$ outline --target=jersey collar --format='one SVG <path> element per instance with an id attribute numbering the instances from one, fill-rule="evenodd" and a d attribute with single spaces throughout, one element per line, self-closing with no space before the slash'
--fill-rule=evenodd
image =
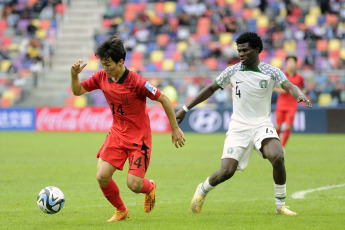
<path id="1" fill-rule="evenodd" d="M 124 73 L 121 77 L 117 82 L 119 84 L 123 84 L 127 77 L 128 77 L 129 71 L 126 67 L 126 69 Z M 110 78 L 108 78 L 108 82 L 110 83 L 115 82 Z"/>

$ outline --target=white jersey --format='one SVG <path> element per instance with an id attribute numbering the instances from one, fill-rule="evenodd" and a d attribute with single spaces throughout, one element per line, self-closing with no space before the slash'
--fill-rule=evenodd
<path id="1" fill-rule="evenodd" d="M 249 125 L 257 126 L 264 125 L 271 122 L 270 116 L 271 108 L 271 99 L 273 90 L 275 86 L 281 87 L 287 81 L 288 81 L 285 75 L 281 70 L 261 61 L 258 66 L 259 67 L 251 68 L 246 67 L 240 63 L 227 68 L 216 78 L 215 83 L 223 90 L 228 84 L 232 84 L 233 109 L 232 120 Z"/>

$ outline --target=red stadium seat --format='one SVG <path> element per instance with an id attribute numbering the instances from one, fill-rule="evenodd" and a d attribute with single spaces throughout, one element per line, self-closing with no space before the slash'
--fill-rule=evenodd
<path id="1" fill-rule="evenodd" d="M 211 24 L 210 19 L 205 17 L 200 17 L 202 18 L 199 18 L 197 26 L 197 34 L 201 35 L 208 34 L 209 34 L 210 30 L 210 26 Z"/>
<path id="2" fill-rule="evenodd" d="M 323 52 L 328 51 L 328 41 L 326 40 L 319 39 L 318 41 L 317 39 L 316 47 L 318 51 Z"/>
<path id="3" fill-rule="evenodd" d="M 160 46 L 166 46 L 168 43 L 170 38 L 168 34 L 159 34 L 157 37 L 157 44 Z"/>
<path id="4" fill-rule="evenodd" d="M 51 22 L 50 20 L 41 20 L 40 25 L 40 29 L 48 30 L 50 28 Z"/>
<path id="5" fill-rule="evenodd" d="M 65 5 L 62 3 L 58 3 L 55 7 L 55 13 L 58 14 L 63 14 L 65 11 Z"/>
<path id="6" fill-rule="evenodd" d="M 247 8 L 243 9 L 243 19 L 248 20 L 246 19 L 251 19 L 252 17 L 252 12 L 253 12 L 251 8 Z"/>

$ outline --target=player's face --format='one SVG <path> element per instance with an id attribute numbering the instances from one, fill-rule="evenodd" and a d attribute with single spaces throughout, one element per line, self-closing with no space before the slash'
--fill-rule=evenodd
<path id="1" fill-rule="evenodd" d="M 237 44 L 237 48 L 239 57 L 242 64 L 248 67 L 256 67 L 259 61 L 259 56 L 258 48 L 254 49 L 250 46 L 248 42 L 247 43 L 239 44 Z"/>
<path id="2" fill-rule="evenodd" d="M 109 78 L 117 78 L 120 73 L 121 73 L 123 65 L 123 59 L 122 59 L 117 63 L 115 63 L 110 57 L 107 59 L 101 59 L 100 61 L 102 66 Z"/>
<path id="3" fill-rule="evenodd" d="M 296 69 L 296 63 L 294 59 L 292 58 L 288 58 L 288 60 L 286 62 L 286 67 L 288 72 L 294 72 Z"/>

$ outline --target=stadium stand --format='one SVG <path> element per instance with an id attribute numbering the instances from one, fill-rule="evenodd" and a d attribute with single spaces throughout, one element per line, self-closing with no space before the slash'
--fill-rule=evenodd
<path id="1" fill-rule="evenodd" d="M 345 66 L 345 2 L 336 0 L 327 0 L 328 9 L 317 0 L 259 0 L 208 0 L 204 1 L 194 0 L 160 1 L 150 0 L 109 0 L 100 2 L 100 6 L 105 3 L 102 22 L 94 32 L 94 47 L 111 34 L 116 34 L 124 39 L 127 50 L 126 66 L 143 74 L 162 88 L 172 83 L 179 93 L 178 102 L 183 103 L 187 97 L 195 96 L 195 88 L 199 88 L 210 81 L 229 65 L 238 62 L 235 41 L 239 34 L 245 31 L 255 31 L 262 36 L 265 50 L 259 55 L 262 60 L 280 68 L 284 67 L 286 55 L 293 54 L 298 56 L 298 68 L 305 78 L 309 96 L 314 103 L 326 106 L 345 103 L 345 74 L 343 70 Z M 54 64 L 53 69 L 66 68 L 73 62 L 66 60 L 66 54 L 77 52 L 75 45 L 66 41 L 73 28 L 65 29 L 59 36 L 65 35 L 66 39 L 57 46 L 56 52 L 49 52 L 38 56 L 37 47 L 48 46 L 57 38 L 59 20 L 71 6 L 58 1 L 51 1 L 54 7 L 54 18 L 50 18 L 51 9 L 47 6 L 50 1 L 18 0 L 9 2 L 2 6 L 2 14 L 7 17 L 1 17 L 0 24 L 1 46 L 1 70 L 14 66 L 13 71 L 17 71 L 21 79 L 26 79 L 30 73 L 30 67 L 33 61 L 29 62 L 25 59 L 29 54 L 30 58 L 43 56 L 46 69 L 46 60 L 53 53 Z M 100 68 L 99 62 L 89 49 L 87 72 L 83 74 L 84 79 Z M 8 54 L 22 50 L 22 41 L 27 40 L 28 35 L 39 40 L 41 44 L 26 49 L 25 53 L 17 52 L 16 58 L 10 58 Z M 79 102 L 79 104 L 105 105 L 101 94 L 88 95 L 87 101 Z M 63 105 L 74 105 L 75 100 L 68 90 L 64 94 Z M 20 17 L 12 16 L 9 9 L 12 2 L 18 2 L 16 6 L 21 12 Z M 226 103 L 231 102 L 231 93 L 226 95 L 216 96 L 209 101 L 219 102 L 217 97 Z M 10 36 L 8 27 L 14 27 L 16 32 L 20 30 L 19 36 Z M 331 94 L 331 100 L 319 99 L 320 94 Z M 1 81 L 6 85 L 10 75 L 6 73 Z M 36 5 L 46 5 L 47 9 L 34 10 Z"/>
<path id="2" fill-rule="evenodd" d="M 256 32 L 262 36 L 265 49 L 260 56 L 262 60 L 280 68 L 284 67 L 285 57 L 290 54 L 297 54 L 299 71 L 305 76 L 312 101 L 323 106 L 333 105 L 345 102 L 345 93 L 344 88 L 345 74 L 341 71 L 344 67 L 345 45 L 344 39 L 345 5 L 343 1 L 332 0 L 328 1 L 330 10 L 323 11 L 318 1 L 276 1 L 270 0 L 264 1 L 242 0 L 236 1 L 214 0 L 200 1 L 196 0 L 160 1 L 136 0 L 138 1 L 109 1 L 108 10 L 104 13 L 103 29 L 94 37 L 97 44 L 105 39 L 107 35 L 116 34 L 125 40 L 129 51 L 128 55 L 132 58 L 125 64 L 130 68 L 154 77 L 162 75 L 169 76 L 173 73 L 182 71 L 195 73 L 196 69 L 201 67 L 200 62 L 209 71 L 220 72 L 227 66 L 238 62 L 234 41 L 241 32 L 248 31 Z M 330 101 L 318 97 L 327 91 L 332 96 Z M 327 75 L 324 79 L 312 71 L 322 71 Z M 179 92 L 183 92 L 184 88 L 178 88 L 180 80 L 175 80 Z M 158 77 L 164 86 L 168 80 Z M 186 85 L 195 83 L 187 80 Z M 122 12 L 118 9 L 127 9 Z M 150 63 L 145 66 L 141 63 Z M 200 75 L 204 78 L 210 76 Z M 147 48 L 142 48 L 143 43 Z M 131 13 L 137 10 L 137 14 Z M 230 95 L 226 101 L 230 101 Z M 195 74 L 196 78 L 201 76 Z"/>
<path id="3" fill-rule="evenodd" d="M 1 71 L 0 78 L 0 107 L 10 107 L 22 99 L 29 91 L 37 86 L 39 80 L 44 77 L 45 73 L 51 64 L 51 57 L 53 50 L 53 45 L 58 27 L 58 22 L 56 18 L 57 14 L 62 14 L 61 8 L 64 4 L 59 0 L 47 0 L 43 1 L 33 0 L 10 0 L 4 1 L 0 5 L 1 16 L 0 23 L 0 67 Z"/>

